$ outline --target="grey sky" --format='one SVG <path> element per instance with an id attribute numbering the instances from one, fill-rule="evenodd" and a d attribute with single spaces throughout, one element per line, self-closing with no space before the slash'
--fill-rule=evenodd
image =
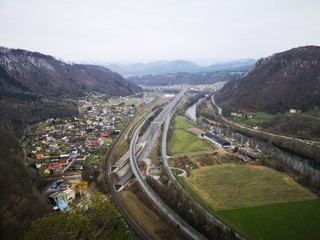
<path id="1" fill-rule="evenodd" d="M 320 0 L 187 0 L 37 0 L 0 0 L 0 45 L 7 47 L 24 49 L 46 53 L 65 60 L 81 60 L 90 59 L 107 61 L 170 60 L 176 59 L 197 60 L 232 59 L 253 57 L 257 58 L 266 56 L 295 47 L 307 45 L 320 45 Z"/>

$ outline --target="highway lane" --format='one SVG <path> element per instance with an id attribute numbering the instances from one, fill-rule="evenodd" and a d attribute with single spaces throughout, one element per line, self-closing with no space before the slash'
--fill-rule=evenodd
<path id="1" fill-rule="evenodd" d="M 195 239 L 206 239 L 200 233 L 195 230 L 190 226 L 170 208 L 164 203 L 147 183 L 141 174 L 136 157 L 134 151 L 138 138 L 141 129 L 147 120 L 145 119 L 137 128 L 134 132 L 130 145 L 130 162 L 131 168 L 136 178 L 144 190 L 149 196 L 152 200 L 163 212 L 165 214 L 182 230 L 192 238 Z M 154 142 L 157 138 L 161 128 L 161 124 L 163 123 L 167 116 L 172 114 L 174 107 L 184 94 L 186 90 L 181 91 L 163 110 L 159 115 L 149 127 L 150 128 L 154 128 L 149 132 L 153 132 L 152 138 L 150 142 L 149 146 L 146 146 L 147 150 L 145 151 L 145 155 L 139 157 L 141 161 L 144 157 L 148 155 L 149 150 L 151 150 Z"/>

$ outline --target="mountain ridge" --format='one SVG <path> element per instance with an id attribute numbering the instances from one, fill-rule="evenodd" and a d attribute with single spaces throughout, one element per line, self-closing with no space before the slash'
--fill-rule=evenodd
<path id="1" fill-rule="evenodd" d="M 147 86 L 167 86 L 183 84 L 195 85 L 204 84 L 212 84 L 216 82 L 224 81 L 228 81 L 235 78 L 239 77 L 241 74 L 237 72 L 236 73 L 232 72 L 222 71 L 217 72 L 211 72 L 189 73 L 176 73 L 164 74 L 154 75 L 136 76 L 128 77 L 127 79 L 138 85 Z"/>
<path id="2" fill-rule="evenodd" d="M 121 75 L 101 66 L 77 64 L 69 64 L 56 59 L 50 55 L 18 49 L 11 49 L 0 47 L 0 66 L 11 76 L 34 92 L 57 96 L 61 95 L 66 96 L 76 96 L 83 95 L 83 91 L 95 91 L 99 92 L 103 91 L 108 94 L 119 96 L 131 95 L 141 91 L 141 88 L 124 79 Z"/>
<path id="3" fill-rule="evenodd" d="M 138 63 L 126 65 L 116 64 L 102 65 L 114 70 L 127 77 L 136 76 L 152 75 L 180 73 L 184 72 L 185 73 L 215 72 L 220 71 L 239 71 L 243 72 L 248 70 L 256 61 L 255 59 L 239 59 L 241 60 L 225 61 L 227 62 L 218 63 L 203 67 L 196 64 L 190 61 L 183 60 L 165 61 L 158 61 L 145 64 L 141 63 Z"/>
<path id="4" fill-rule="evenodd" d="M 234 111 L 242 110 L 257 111 L 266 111 L 272 113 L 282 112 L 287 111 L 291 108 L 300 109 L 304 111 L 320 106 L 320 47 L 316 46 L 307 46 L 303 47 L 294 48 L 290 50 L 274 54 L 272 56 L 258 60 L 248 72 L 238 79 L 230 81 L 216 94 L 215 99 L 224 108 Z"/>

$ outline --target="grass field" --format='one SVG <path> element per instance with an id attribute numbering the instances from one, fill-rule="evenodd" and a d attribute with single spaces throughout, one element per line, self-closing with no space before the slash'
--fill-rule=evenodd
<path id="1" fill-rule="evenodd" d="M 90 156 L 86 158 L 85 163 L 93 164 L 98 163 L 99 163 L 103 155 L 104 154 L 91 154 Z"/>
<path id="2" fill-rule="evenodd" d="M 182 178 L 177 178 L 191 196 L 215 215 L 248 239 L 320 239 L 320 201 L 318 197 L 307 189 L 296 183 L 292 178 L 285 174 L 266 167 L 246 164 L 230 163 L 204 167 L 192 171 L 190 177 L 186 179 Z"/>
<path id="3" fill-rule="evenodd" d="M 196 126 L 195 125 L 188 121 L 185 117 L 181 116 L 176 116 L 174 126 L 174 131 L 171 143 L 169 147 L 170 147 L 170 149 L 171 153 L 175 154 L 184 153 L 196 152 L 200 151 L 213 150 L 213 147 L 196 136 L 185 130 L 188 128 L 193 128 Z"/>
<path id="4" fill-rule="evenodd" d="M 134 104 L 136 106 L 140 105 L 141 101 L 137 99 L 133 99 L 123 100 L 120 99 L 112 101 L 113 102 L 108 102 L 101 99 L 98 99 L 97 102 L 101 104 L 101 106 L 107 107 L 108 106 L 115 106 L 120 104 L 123 103 L 126 105 L 130 105 Z"/>
<path id="5" fill-rule="evenodd" d="M 119 159 L 128 151 L 129 147 L 129 145 L 127 141 L 123 138 L 122 138 L 119 143 L 115 151 L 113 158 L 114 159 L 118 160 Z"/>
<path id="6" fill-rule="evenodd" d="M 272 205 L 238 209 L 218 212 L 218 216 L 231 226 L 237 231 L 244 235 L 248 239 L 262 239 L 267 240 L 280 239 L 301 240 L 305 239 L 312 240 L 320 239 L 320 200 L 310 200 L 312 201 L 291 202 Z"/>
<path id="7" fill-rule="evenodd" d="M 274 118 L 274 116 L 266 113 L 264 112 L 258 112 L 256 113 L 246 113 L 249 114 L 255 114 L 255 117 L 250 119 L 244 119 L 237 117 L 233 117 L 231 118 L 233 122 L 250 125 L 257 125 L 261 124 L 268 123 Z"/>
<path id="8" fill-rule="evenodd" d="M 146 98 L 155 98 L 158 96 L 155 94 L 150 92 L 148 93 L 147 93 L 143 96 Z"/>
<path id="9" fill-rule="evenodd" d="M 187 118 L 183 116 L 177 115 L 175 119 L 174 128 L 177 129 L 183 129 L 192 128 L 197 127 L 189 121 L 188 120 Z"/>
<path id="10" fill-rule="evenodd" d="M 185 182 L 192 188 L 194 192 L 208 204 L 217 210 L 221 210 L 234 209 L 255 206 L 279 203 L 286 202 L 308 200 L 317 198 L 317 196 L 298 184 L 291 178 L 285 174 L 281 173 L 269 168 L 261 166 L 255 166 L 244 164 L 229 163 L 227 164 L 221 164 L 210 167 L 205 167 L 192 171 L 190 176 Z"/>
<path id="11" fill-rule="evenodd" d="M 102 147 L 106 147 L 111 144 L 113 140 L 110 138 L 104 139 L 104 143 L 103 141 Z"/>
<path id="12" fill-rule="evenodd" d="M 173 154 L 185 153 L 196 152 L 200 151 L 213 150 L 213 147 L 196 136 L 190 133 L 185 130 L 174 130 L 174 131 L 171 143 L 170 149 Z"/>

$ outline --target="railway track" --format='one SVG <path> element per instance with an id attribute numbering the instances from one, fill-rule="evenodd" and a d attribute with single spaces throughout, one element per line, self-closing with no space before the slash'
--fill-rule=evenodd
<path id="1" fill-rule="evenodd" d="M 120 141 L 130 129 L 133 118 L 121 132 L 113 143 L 108 152 L 104 166 L 104 168 L 106 172 L 106 180 L 109 191 L 110 196 L 112 200 L 113 201 L 130 228 L 140 236 L 141 238 L 146 240 L 150 238 L 144 230 L 135 220 L 126 209 L 123 204 L 114 188 L 113 183 L 111 178 L 111 174 L 110 170 L 112 158 L 117 147 Z"/>

